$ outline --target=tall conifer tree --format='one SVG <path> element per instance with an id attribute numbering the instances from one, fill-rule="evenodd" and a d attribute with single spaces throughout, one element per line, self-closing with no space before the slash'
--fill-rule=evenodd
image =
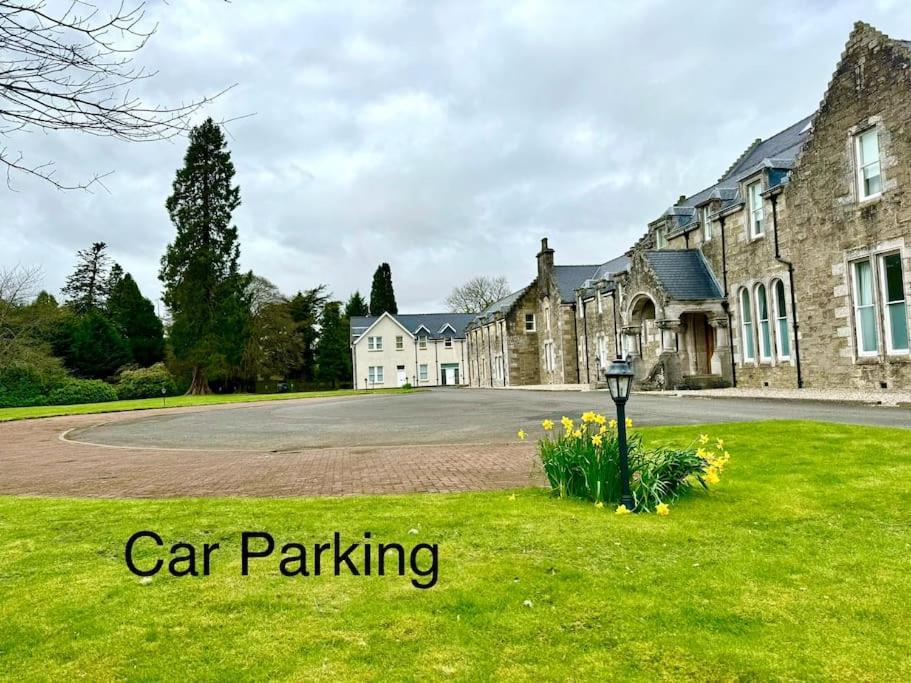
<path id="1" fill-rule="evenodd" d="M 167 246 L 159 276 L 164 285 L 164 301 L 173 317 L 170 338 L 176 359 L 193 372 L 188 394 L 204 394 L 212 392 L 208 383 L 209 377 L 230 375 L 240 366 L 248 332 L 248 310 L 244 294 L 251 276 L 239 273 L 239 249 L 237 229 L 231 223 L 233 211 L 241 204 L 239 187 L 232 184 L 235 171 L 221 128 L 210 118 L 191 131 L 183 168 L 177 171 L 172 193 L 165 205 L 177 232 L 174 242 Z"/>
<path id="2" fill-rule="evenodd" d="M 388 263 L 383 262 L 377 269 L 374 274 L 371 290 L 370 305 L 370 315 L 377 316 L 381 315 L 386 312 L 394 314 L 398 312 L 392 280 L 391 269 Z"/>

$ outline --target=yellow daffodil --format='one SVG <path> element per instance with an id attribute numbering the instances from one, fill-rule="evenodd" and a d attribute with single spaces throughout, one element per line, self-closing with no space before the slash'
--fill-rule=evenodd
<path id="1" fill-rule="evenodd" d="M 708 484 L 713 485 L 719 483 L 720 479 L 717 468 L 711 466 L 707 471 L 704 478 Z"/>
<path id="2" fill-rule="evenodd" d="M 668 505 L 664 503 L 659 503 L 656 507 L 656 513 L 660 516 L 667 516 L 670 509 Z"/>
<path id="3" fill-rule="evenodd" d="M 699 443 L 703 445 L 707 444 L 709 440 L 709 436 L 706 434 L 701 434 L 699 438 Z"/>
<path id="4" fill-rule="evenodd" d="M 525 439 L 527 435 L 525 431 L 520 429 L 517 433 L 517 437 L 521 440 L 525 440 Z"/>
<path id="5" fill-rule="evenodd" d="M 595 503 L 595 508 L 600 509 L 602 509 L 604 506 L 603 502 L 599 501 Z"/>
<path id="6" fill-rule="evenodd" d="M 571 430 L 574 425 L 574 421 L 570 418 L 564 415 L 561 419 L 561 423 L 566 430 Z"/>
<path id="7" fill-rule="evenodd" d="M 572 432 L 572 436 L 577 439 L 581 438 L 582 436 L 582 431 L 578 429 Z"/>
<path id="8" fill-rule="evenodd" d="M 608 430 L 608 429 L 605 425 L 601 425 L 598 431 L 598 434 L 605 434 Z"/>
<path id="9" fill-rule="evenodd" d="M 625 425 L 627 429 L 631 429 L 633 426 L 633 422 L 630 418 L 626 418 L 625 423 Z"/>
<path id="10" fill-rule="evenodd" d="M 625 515 L 630 514 L 631 511 L 624 505 L 620 505 L 615 509 L 615 514 L 620 515 Z"/>
<path id="11" fill-rule="evenodd" d="M 601 414 L 596 414 L 594 417 L 594 421 L 598 424 L 602 426 L 606 424 L 607 420 L 605 416 Z"/>
<path id="12" fill-rule="evenodd" d="M 554 422 L 553 421 L 549 419 L 544 419 L 541 424 L 543 429 L 547 431 L 548 431 L 552 430 L 554 426 Z"/>
<path id="13" fill-rule="evenodd" d="M 595 435 L 591 437 L 591 439 L 592 443 L 596 446 L 601 446 L 602 442 L 602 437 L 599 435 Z"/>
<path id="14" fill-rule="evenodd" d="M 611 419 L 608 424 L 609 428 L 613 430 L 614 428 L 615 430 L 617 426 L 617 422 L 615 419 Z"/>
<path id="15" fill-rule="evenodd" d="M 722 439 L 718 439 L 717 441 L 716 439 L 715 447 L 719 450 L 723 450 L 724 446 L 724 442 Z"/>
<path id="16" fill-rule="evenodd" d="M 696 455 L 701 458 L 706 459 L 709 457 L 709 453 L 702 448 L 703 447 L 698 447 L 700 448 L 697 448 Z"/>
<path id="17" fill-rule="evenodd" d="M 587 411 L 581 415 L 581 419 L 583 423 L 594 422 L 595 417 L 595 413 L 592 411 Z"/>

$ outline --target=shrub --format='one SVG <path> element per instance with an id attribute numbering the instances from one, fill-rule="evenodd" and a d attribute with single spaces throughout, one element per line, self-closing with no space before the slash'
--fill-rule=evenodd
<path id="1" fill-rule="evenodd" d="M 409 382 L 405 382 L 402 386 L 401 388 L 404 390 L 409 391 L 413 389 L 413 385 Z"/>
<path id="2" fill-rule="evenodd" d="M 174 379 L 162 362 L 150 367 L 123 371 L 120 375 L 116 389 L 117 397 L 123 400 L 160 397 L 164 395 L 174 395 L 178 393 L 178 389 Z"/>
<path id="3" fill-rule="evenodd" d="M 615 422 L 593 412 L 586 412 L 578 425 L 568 417 L 561 418 L 562 431 L 550 419 L 542 422 L 546 434 L 538 442 L 538 451 L 553 492 L 560 497 L 574 497 L 592 501 L 600 506 L 606 503 L 619 503 L 621 491 L 618 436 Z M 666 514 L 668 504 L 697 484 L 707 488 L 719 481 L 719 474 L 730 457 L 720 439 L 714 443 L 716 451 L 705 450 L 709 440 L 705 434 L 684 449 L 662 448 L 650 450 L 644 447 L 641 435 L 633 433 L 627 437 L 631 492 L 636 510 L 645 511 L 659 510 Z M 632 428 L 632 422 L 627 419 L 627 429 Z M 524 440 L 525 434 L 520 431 L 518 436 Z"/>
<path id="4" fill-rule="evenodd" d="M 59 360 L 45 353 L 42 348 L 35 348 L 19 354 L 20 358 L 10 362 L 0 370 L 0 407 L 11 407 L 41 405 L 46 403 L 48 391 L 59 385 L 66 380 L 66 373 L 62 368 Z"/>
<path id="5" fill-rule="evenodd" d="M 51 405 L 67 405 L 114 401 L 118 399 L 114 387 L 101 380 L 68 379 L 60 386 L 50 391 L 47 403 Z"/>

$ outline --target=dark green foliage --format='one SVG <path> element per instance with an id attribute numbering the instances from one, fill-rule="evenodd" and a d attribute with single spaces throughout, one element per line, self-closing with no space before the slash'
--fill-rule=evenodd
<path id="1" fill-rule="evenodd" d="M 355 291 L 348 300 L 345 307 L 344 316 L 349 319 L 353 317 L 364 316 L 369 316 L 369 308 L 367 303 L 362 296 L 359 291 Z"/>
<path id="2" fill-rule="evenodd" d="M 122 400 L 145 398 L 151 398 L 174 395 L 178 393 L 178 388 L 174 379 L 163 363 L 158 363 L 150 367 L 124 371 L 120 374 L 116 388 L 117 397 Z"/>
<path id="3" fill-rule="evenodd" d="M 242 275 L 238 269 L 239 249 L 237 230 L 231 223 L 232 213 L 240 204 L 240 189 L 232 184 L 235 171 L 222 131 L 211 118 L 192 130 L 183 168 L 177 171 L 172 194 L 165 204 L 177 233 L 162 259 L 160 278 L 164 285 L 164 300 L 172 316 L 170 339 L 176 361 L 192 372 L 190 394 L 210 393 L 208 378 L 231 376 L 240 367 L 248 335 L 249 307 L 244 295 L 252 275 Z"/>
<path id="4" fill-rule="evenodd" d="M 329 298 L 325 291 L 327 285 L 319 285 L 318 287 L 299 292 L 290 300 L 288 307 L 291 317 L 296 324 L 301 337 L 302 351 L 302 364 L 290 372 L 307 382 L 313 381 L 314 377 L 316 349 L 316 344 L 319 335 L 318 326 L 323 307 Z"/>
<path id="5" fill-rule="evenodd" d="M 317 372 L 317 379 L 322 383 L 329 384 L 336 389 L 340 384 L 350 381 L 351 376 L 351 363 L 349 345 L 349 334 L 347 320 L 340 315 L 341 302 L 328 302 L 323 308 L 321 319 L 321 330 L 317 350 L 318 367 Z"/>
<path id="6" fill-rule="evenodd" d="M 164 343 L 163 326 L 156 314 L 152 302 L 141 295 L 139 288 L 129 273 L 119 277 L 111 288 L 108 300 L 108 316 L 129 344 L 134 362 L 145 367 L 155 364 L 164 358 Z"/>
<path id="7" fill-rule="evenodd" d="M 370 300 L 370 315 L 377 316 L 382 315 L 385 311 L 394 314 L 398 312 L 393 285 L 390 264 L 383 262 L 377 269 L 373 277 Z"/>
<path id="8" fill-rule="evenodd" d="M 62 291 L 66 298 L 66 302 L 78 313 L 84 313 L 93 309 L 103 308 L 107 299 L 111 266 L 109 257 L 106 253 L 106 244 L 102 242 L 96 242 L 88 249 L 77 251 L 77 263 L 73 273 L 68 277 Z"/>
<path id="9" fill-rule="evenodd" d="M 113 386 L 100 380 L 74 379 L 68 379 L 60 386 L 50 391 L 47 402 L 50 405 L 69 405 L 89 403 L 107 402 L 117 400 L 117 394 Z"/>
<path id="10" fill-rule="evenodd" d="M 54 343 L 55 353 L 63 358 L 67 367 L 80 377 L 95 378 L 104 378 L 112 376 L 132 359 L 129 344 L 109 319 L 96 309 L 92 309 L 85 313 L 72 317 L 65 321 Z"/>
<path id="11" fill-rule="evenodd" d="M 32 406 L 46 404 L 47 393 L 66 380 L 66 374 L 61 365 L 59 360 L 48 353 L 41 356 L 37 353 L 31 353 L 27 359 L 18 359 L 7 364 L 0 370 L 0 407 Z"/>

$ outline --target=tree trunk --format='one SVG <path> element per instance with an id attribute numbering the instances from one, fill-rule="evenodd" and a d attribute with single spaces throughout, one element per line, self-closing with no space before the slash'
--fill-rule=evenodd
<path id="1" fill-rule="evenodd" d="M 194 366 L 193 371 L 192 379 L 186 395 L 207 395 L 213 393 L 206 378 L 204 369 L 200 366 Z"/>

